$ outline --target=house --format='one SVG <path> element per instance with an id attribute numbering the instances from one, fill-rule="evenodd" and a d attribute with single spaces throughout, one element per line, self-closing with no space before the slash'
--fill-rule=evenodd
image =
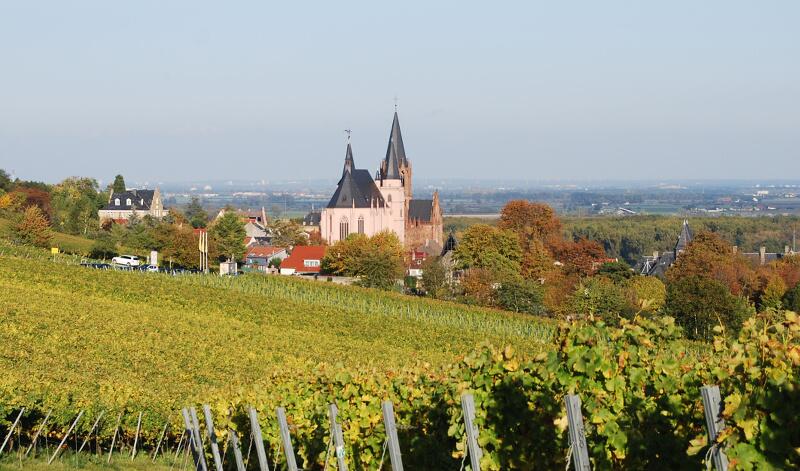
<path id="1" fill-rule="evenodd" d="M 673 250 L 662 253 L 654 252 L 652 256 L 644 256 L 634 267 L 635 272 L 641 275 L 652 276 L 656 276 L 660 278 L 664 278 L 667 270 L 674 264 L 677 259 L 684 251 L 693 238 L 693 233 L 688 223 L 688 220 L 684 220 L 677 242 Z"/>
<path id="2" fill-rule="evenodd" d="M 307 233 L 318 232 L 320 229 L 320 223 L 322 215 L 320 211 L 316 211 L 312 209 L 312 210 L 304 216 L 302 224 L 302 229 Z"/>
<path id="3" fill-rule="evenodd" d="M 321 263 L 326 251 L 326 246 L 296 246 L 288 257 L 282 260 L 280 267 L 280 274 L 285 275 L 319 274 L 321 269 Z"/>
<path id="4" fill-rule="evenodd" d="M 427 255 L 424 251 L 413 250 L 408 253 L 408 261 L 406 273 L 409 276 L 420 278 L 423 272 L 422 265 L 427 257 Z"/>
<path id="5" fill-rule="evenodd" d="M 168 214 L 168 210 L 164 208 L 160 191 L 157 187 L 155 190 L 126 189 L 124 192 L 111 192 L 108 203 L 98 211 L 98 215 L 101 225 L 104 221 L 111 220 L 120 223 L 126 223 L 134 214 L 138 217 L 150 216 L 157 219 L 161 219 Z"/>
<path id="6" fill-rule="evenodd" d="M 322 211 L 319 223 L 321 236 L 329 245 L 344 239 L 350 234 L 358 233 L 370 236 L 383 231 L 393 231 L 408 250 L 433 241 L 443 245 L 443 218 L 438 192 L 434 192 L 432 199 L 414 199 L 412 188 L 412 167 L 405 151 L 397 113 L 395 111 L 386 154 L 374 179 L 369 170 L 356 168 L 349 136 L 342 175 L 328 204 Z"/>
<path id="7" fill-rule="evenodd" d="M 257 269 L 266 272 L 270 261 L 274 259 L 278 259 L 281 261 L 288 257 L 287 249 L 283 247 L 263 246 L 249 246 L 246 252 L 245 257 L 246 266 L 253 269 Z"/>

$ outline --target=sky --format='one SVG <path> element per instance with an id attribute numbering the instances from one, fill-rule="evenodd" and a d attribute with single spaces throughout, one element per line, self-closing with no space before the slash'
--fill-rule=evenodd
<path id="1" fill-rule="evenodd" d="M 52 182 L 74 175 L 91 176 L 108 183 L 119 172 L 129 181 L 270 180 L 337 178 L 345 155 L 345 129 L 351 129 L 356 167 L 374 170 L 384 156 L 396 99 L 405 145 L 417 178 L 517 178 L 527 180 L 623 180 L 800 178 L 800 1 L 761 1 L 446 2 L 340 2 L 31 0 L 0 0 L 0 166 L 20 178 Z"/>

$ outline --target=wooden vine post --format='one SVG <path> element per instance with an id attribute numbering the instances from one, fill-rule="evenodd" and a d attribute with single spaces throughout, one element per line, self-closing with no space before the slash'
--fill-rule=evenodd
<path id="1" fill-rule="evenodd" d="M 718 386 L 705 386 L 701 387 L 701 394 L 706 422 L 710 448 L 710 457 L 717 471 L 727 471 L 729 463 L 726 455 L 718 446 L 716 439 L 725 427 L 725 423 L 721 415 L 723 408 L 723 403 Z"/>
<path id="2" fill-rule="evenodd" d="M 576 395 L 568 394 L 565 398 L 571 454 L 571 458 L 573 462 L 575 471 L 591 471 L 591 466 L 588 454 L 588 449 L 585 436 L 585 431 L 581 408 L 581 402 L 580 397 Z"/>

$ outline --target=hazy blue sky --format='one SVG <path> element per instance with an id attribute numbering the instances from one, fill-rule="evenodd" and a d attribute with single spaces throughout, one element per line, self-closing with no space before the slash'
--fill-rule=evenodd
<path id="1" fill-rule="evenodd" d="M 800 178 L 800 1 L 787 1 L 551 2 L 269 2 L 0 0 L 0 165 L 23 178 L 54 181 L 76 173 L 109 180 L 120 171 L 130 180 L 269 179 L 337 177 L 344 157 L 344 128 L 352 128 L 356 166 L 374 169 L 384 154 L 396 94 L 408 154 L 419 177 L 496 177 L 533 179 L 642 178 Z"/>

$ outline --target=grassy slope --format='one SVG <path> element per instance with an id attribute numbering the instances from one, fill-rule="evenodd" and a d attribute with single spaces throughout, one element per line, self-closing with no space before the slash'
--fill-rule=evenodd
<path id="1" fill-rule="evenodd" d="M 379 312 L 358 302 L 371 292 L 317 284 L 327 300 L 338 293 L 337 303 L 303 301 L 303 297 L 293 293 L 298 285 L 307 287 L 312 282 L 251 276 L 224 282 L 208 279 L 209 286 L 204 286 L 199 277 L 181 279 L 158 274 L 97 271 L 40 260 L 0 255 L 0 346 L 0 369 L 5 377 L 0 386 L 35 400 L 49 388 L 73 394 L 76 401 L 93 402 L 99 397 L 109 401 L 134 401 L 144 405 L 171 402 L 232 386 L 248 386 L 278 370 L 305 369 L 318 362 L 390 370 L 421 361 L 443 366 L 484 340 L 515 345 L 518 351 L 531 353 L 544 347 L 548 339 L 534 336 L 523 327 L 543 321 L 503 313 L 393 295 L 385 298 L 393 302 L 393 310 Z M 445 317 L 454 309 L 464 313 L 469 330 Z M 273 295 L 262 294 L 253 288 L 268 282 L 273 284 Z M 412 317 L 404 315 L 404 307 L 425 313 Z M 473 321 L 483 317 L 487 323 Z"/>
<path id="2" fill-rule="evenodd" d="M 90 252 L 93 244 L 92 240 L 84 237 L 56 232 L 54 230 L 52 245 L 59 248 L 63 252 L 85 255 Z M 4 218 L 0 218 L 0 237 L 7 237 L 11 227 L 11 221 Z"/>

